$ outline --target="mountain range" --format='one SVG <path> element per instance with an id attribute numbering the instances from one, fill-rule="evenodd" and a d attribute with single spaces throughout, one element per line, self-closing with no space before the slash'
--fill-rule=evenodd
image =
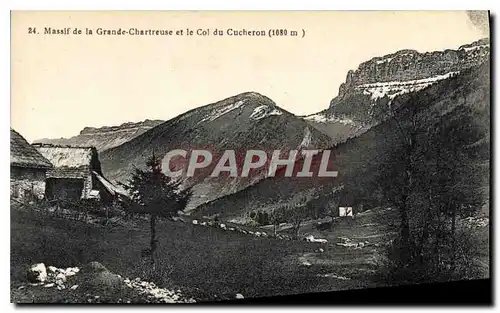
<path id="1" fill-rule="evenodd" d="M 373 58 L 360 64 L 358 68 L 347 73 L 346 81 L 339 88 L 338 95 L 332 99 L 328 108 L 320 112 L 304 117 L 310 124 L 329 135 L 337 142 L 341 142 L 348 138 L 358 135 L 385 119 L 387 115 L 387 108 L 397 97 L 424 89 L 442 80 L 448 79 L 469 68 L 475 67 L 489 60 L 490 48 L 488 39 L 481 39 L 470 44 L 464 45 L 455 50 L 450 50 L 421 53 L 414 50 L 402 50 L 392 54 Z"/>
<path id="2" fill-rule="evenodd" d="M 398 108 L 414 105 L 415 97 L 426 100 L 426 112 L 433 117 L 441 111 L 453 112 L 457 102 L 476 110 L 481 121 L 489 126 L 489 86 L 489 64 L 490 48 L 488 39 L 483 39 L 453 50 L 420 53 L 414 50 L 403 50 L 392 54 L 373 58 L 360 64 L 358 68 L 347 73 L 346 81 L 339 87 L 338 95 L 332 99 L 328 107 L 319 112 L 305 116 L 297 116 L 285 110 L 265 96 L 255 92 L 248 92 L 196 108 L 167 121 L 157 120 L 123 124 L 117 127 L 86 128 L 77 136 L 67 139 L 42 139 L 35 142 L 76 145 L 92 145 L 98 148 L 104 174 L 112 180 L 124 182 L 128 179 L 134 167 L 144 167 L 145 159 L 153 154 L 163 156 L 171 149 L 209 149 L 216 156 L 228 148 L 241 152 L 251 149 L 270 151 L 277 149 L 333 149 L 341 172 L 337 179 L 321 180 L 301 180 L 278 177 L 266 177 L 265 171 L 258 171 L 247 178 L 210 178 L 213 165 L 197 172 L 194 178 L 185 179 L 184 186 L 192 186 L 194 194 L 188 208 L 192 214 L 222 217 L 237 220 L 254 208 L 271 208 L 279 202 L 290 198 L 295 194 L 316 188 L 332 189 L 347 181 L 359 181 L 361 185 L 368 174 L 364 165 L 369 163 L 378 145 L 391 136 L 395 129 L 394 120 L 404 116 L 397 113 Z"/>
<path id="3" fill-rule="evenodd" d="M 124 123 L 118 126 L 90 127 L 86 127 L 76 136 L 69 138 L 64 138 L 50 139 L 46 138 L 35 140 L 34 143 L 42 143 L 58 145 L 83 146 L 94 146 L 100 152 L 120 145 L 130 140 L 155 127 L 164 122 L 163 120 L 152 120 L 146 119 L 145 121 L 137 122 L 130 122 Z"/>

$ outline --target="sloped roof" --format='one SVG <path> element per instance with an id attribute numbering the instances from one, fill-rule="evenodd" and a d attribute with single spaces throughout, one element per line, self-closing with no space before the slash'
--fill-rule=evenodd
<path id="1" fill-rule="evenodd" d="M 90 173 L 93 155 L 97 156 L 97 150 L 93 147 L 87 147 L 71 146 L 57 145 L 36 143 L 32 145 L 46 158 L 54 165 L 54 168 L 47 172 L 47 178 L 67 178 L 82 179 L 88 177 Z"/>
<path id="2" fill-rule="evenodd" d="M 37 144 L 32 145 L 37 148 L 36 149 L 56 167 L 65 167 L 74 168 L 84 166 L 89 166 L 91 162 L 94 147 L 85 147 L 67 146 L 63 146 L 48 144 Z"/>
<path id="3" fill-rule="evenodd" d="M 92 171 L 93 173 L 96 177 L 108 191 L 110 194 L 114 196 L 118 194 L 119 195 L 127 196 L 128 198 L 128 195 L 126 191 L 114 185 L 105 178 L 94 171 Z"/>
<path id="4" fill-rule="evenodd" d="M 10 131 L 10 147 L 11 151 L 10 158 L 10 162 L 11 166 L 25 167 L 30 168 L 52 168 L 53 166 L 50 161 L 45 158 L 37 149 L 28 143 L 21 135 L 11 128 Z"/>

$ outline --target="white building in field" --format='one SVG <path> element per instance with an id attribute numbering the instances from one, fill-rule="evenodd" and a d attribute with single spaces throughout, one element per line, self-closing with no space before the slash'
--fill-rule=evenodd
<path id="1" fill-rule="evenodd" d="M 339 216 L 353 216 L 353 208 L 351 207 L 339 207 Z"/>

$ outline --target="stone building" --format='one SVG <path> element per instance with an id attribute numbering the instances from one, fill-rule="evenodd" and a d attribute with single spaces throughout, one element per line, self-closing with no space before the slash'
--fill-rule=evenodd
<path id="1" fill-rule="evenodd" d="M 40 199 L 44 197 L 46 188 L 46 172 L 54 166 L 44 157 L 18 133 L 14 130 L 10 128 L 10 173 L 10 194 L 12 198 L 21 199 L 35 197 Z"/>
<path id="2" fill-rule="evenodd" d="M 108 204 L 122 196 L 126 196 L 126 193 L 106 179 L 101 170 L 101 165 L 98 157 L 98 153 L 95 147 L 84 147 L 66 146 L 47 144 L 38 144 L 32 144 L 40 153 L 55 166 L 47 171 L 47 180 L 46 195 L 49 200 L 56 199 L 64 200 L 97 199 Z"/>

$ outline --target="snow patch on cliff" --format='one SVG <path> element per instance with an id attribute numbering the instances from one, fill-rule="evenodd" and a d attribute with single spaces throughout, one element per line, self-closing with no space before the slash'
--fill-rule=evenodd
<path id="1" fill-rule="evenodd" d="M 346 125 L 351 125 L 355 126 L 357 125 L 352 119 L 346 118 L 342 118 L 334 116 L 330 116 L 330 117 L 327 116 L 323 113 L 318 113 L 316 114 L 315 114 L 304 117 L 304 119 L 310 121 L 318 123 L 336 123 L 334 122 L 340 123 Z"/>
<path id="2" fill-rule="evenodd" d="M 312 134 L 310 130 L 309 131 L 309 127 L 305 127 L 304 130 L 304 136 L 301 143 L 300 142 L 299 148 L 306 148 L 311 144 L 312 138 Z"/>
<path id="3" fill-rule="evenodd" d="M 469 47 L 462 47 L 458 50 L 463 50 L 467 52 L 468 52 L 484 48 L 488 48 L 491 46 L 484 44 L 486 45 L 480 45 Z"/>
<path id="4" fill-rule="evenodd" d="M 236 109 L 240 108 L 244 104 L 246 100 L 241 100 L 234 103 L 216 109 L 210 114 L 206 117 L 199 121 L 198 124 L 208 121 L 210 122 Z"/>
<path id="5" fill-rule="evenodd" d="M 376 100 L 387 96 L 391 101 L 397 96 L 404 94 L 418 91 L 423 89 L 441 80 L 456 76 L 459 72 L 450 72 L 445 74 L 417 80 L 399 81 L 394 81 L 375 83 L 364 84 L 354 87 L 357 89 L 363 91 L 363 94 L 370 95 L 372 100 Z"/>
<path id="6" fill-rule="evenodd" d="M 259 120 L 266 117 L 274 115 L 282 115 L 281 111 L 275 108 L 271 107 L 267 105 L 262 105 L 256 108 L 255 108 L 253 112 L 251 113 L 250 118 L 252 118 L 256 120 Z"/>
<path id="7" fill-rule="evenodd" d="M 392 61 L 393 58 L 387 58 L 385 59 L 384 59 L 376 61 L 376 64 L 381 64 Z"/>

